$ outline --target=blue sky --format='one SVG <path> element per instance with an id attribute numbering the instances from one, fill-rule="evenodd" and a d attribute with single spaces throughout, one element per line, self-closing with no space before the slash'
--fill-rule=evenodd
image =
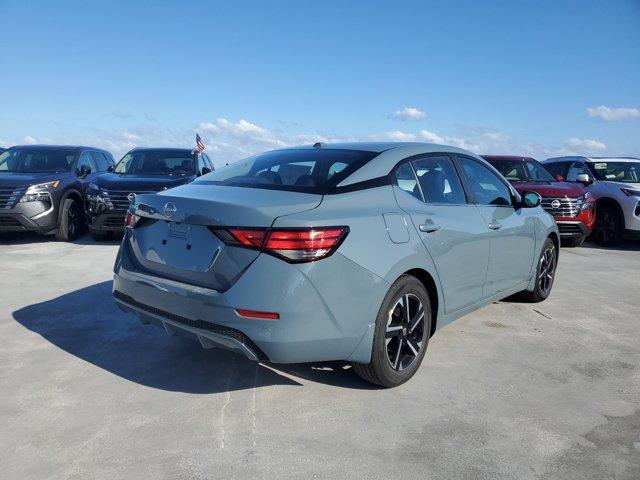
<path id="1" fill-rule="evenodd" d="M 0 0 L 0 62 L 4 72 L 0 79 L 0 144 L 33 143 L 86 143 L 109 148 L 117 156 L 136 145 L 193 145 L 193 131 L 198 128 L 217 164 L 270 148 L 314 141 L 388 139 L 426 140 L 459 145 L 481 153 L 531 154 L 539 158 L 566 153 L 640 155 L 640 0 L 580 1 L 447 1 L 395 2 L 304 1 L 240 2 L 43 2 Z"/>

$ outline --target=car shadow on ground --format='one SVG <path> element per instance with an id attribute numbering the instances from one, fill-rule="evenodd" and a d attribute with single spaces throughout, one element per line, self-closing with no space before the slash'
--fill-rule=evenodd
<path id="1" fill-rule="evenodd" d="M 271 385 L 303 386 L 301 382 L 292 377 L 346 388 L 365 389 L 375 388 L 358 378 L 345 362 L 288 365 L 284 366 L 252 362 L 238 354 L 221 349 L 203 349 L 194 339 L 177 336 L 169 336 L 160 328 L 140 324 L 134 315 L 122 313 L 116 306 L 111 293 L 112 281 L 107 281 L 71 292 L 51 300 L 27 306 L 13 312 L 14 319 L 29 330 L 34 332 L 64 351 L 132 382 L 162 390 L 204 394 L 246 389 Z"/>
<path id="2" fill-rule="evenodd" d="M 636 240 L 625 240 L 619 245 L 609 247 L 600 245 L 590 241 L 584 243 L 580 248 L 594 249 L 599 250 L 629 251 L 640 251 L 640 241 Z"/>

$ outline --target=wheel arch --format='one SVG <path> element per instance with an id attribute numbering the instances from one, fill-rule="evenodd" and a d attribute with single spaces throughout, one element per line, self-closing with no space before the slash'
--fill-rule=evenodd
<path id="1" fill-rule="evenodd" d="M 421 268 L 415 268 L 404 272 L 404 274 L 413 276 L 419 280 L 424 286 L 427 291 L 431 305 L 432 317 L 432 322 L 430 336 L 434 334 L 436 328 L 438 316 L 439 304 L 438 290 L 433 276 L 427 271 Z"/>
<path id="2" fill-rule="evenodd" d="M 63 204 L 66 199 L 71 198 L 78 202 L 78 206 L 80 215 L 81 215 L 81 219 L 84 218 L 84 205 L 82 195 L 78 190 L 74 188 L 70 188 L 62 194 L 58 203 L 58 221 L 59 223 L 61 218 L 62 212 L 62 208 Z"/>
<path id="3" fill-rule="evenodd" d="M 596 200 L 596 215 L 599 208 L 611 207 L 616 210 L 622 223 L 622 228 L 624 229 L 626 228 L 625 223 L 625 219 L 624 212 L 619 202 L 615 199 L 611 197 L 601 197 Z"/>

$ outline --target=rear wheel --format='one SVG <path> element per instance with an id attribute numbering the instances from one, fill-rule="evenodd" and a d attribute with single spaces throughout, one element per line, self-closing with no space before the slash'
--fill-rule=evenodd
<path id="1" fill-rule="evenodd" d="M 620 213 L 616 208 L 609 205 L 607 205 L 596 208 L 596 221 L 592 237 L 596 243 L 606 246 L 614 246 L 619 244 L 622 240 L 623 220 Z"/>
<path id="2" fill-rule="evenodd" d="M 547 238 L 538 261 L 536 271 L 536 278 L 534 290 L 521 292 L 519 295 L 523 300 L 535 303 L 543 301 L 549 296 L 554 282 L 557 264 L 557 253 L 555 243 L 549 238 Z"/>
<path id="3" fill-rule="evenodd" d="M 354 370 L 360 377 L 369 382 L 386 387 L 394 387 L 407 381 L 415 374 L 425 356 L 431 330 L 432 313 L 428 294 L 423 284 L 416 278 L 410 275 L 402 275 L 391 287 L 384 299 L 377 316 L 373 344 L 371 362 L 367 364 L 354 364 Z"/>
<path id="4" fill-rule="evenodd" d="M 72 241 L 79 237 L 81 226 L 81 214 L 77 202 L 70 198 L 67 198 L 62 202 L 60 212 L 60 219 L 59 226 L 55 233 L 56 239 L 62 241 Z"/>

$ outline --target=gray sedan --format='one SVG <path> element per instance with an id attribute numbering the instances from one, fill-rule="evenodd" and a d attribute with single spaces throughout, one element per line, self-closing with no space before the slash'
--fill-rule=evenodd
<path id="1" fill-rule="evenodd" d="M 205 347 L 220 346 L 238 351 L 254 361 L 281 363 L 344 360 L 352 362 L 355 372 L 369 382 L 390 387 L 406 382 L 418 369 L 434 332 L 459 317 L 490 302 L 516 294 L 526 301 L 543 301 L 552 289 L 558 258 L 559 236 L 554 220 L 539 207 L 540 197 L 531 191 L 520 196 L 498 172 L 478 156 L 462 149 L 432 144 L 358 143 L 308 146 L 267 152 L 235 163 L 199 178 L 195 182 L 156 194 L 136 196 L 126 217 L 126 232 L 116 260 L 113 293 L 121 309 L 137 314 L 141 322 L 162 325 L 168 333 L 192 335 Z"/>

